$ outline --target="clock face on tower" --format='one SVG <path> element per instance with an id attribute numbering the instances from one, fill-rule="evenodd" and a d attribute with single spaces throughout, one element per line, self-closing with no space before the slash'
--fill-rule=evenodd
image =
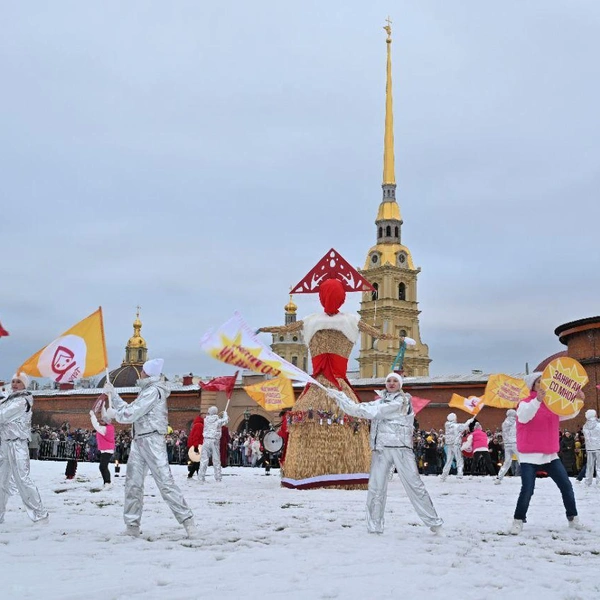
<path id="1" fill-rule="evenodd" d="M 403 254 L 399 254 L 398 257 L 398 262 L 401 264 L 405 263 L 406 259 L 406 256 Z"/>
<path id="2" fill-rule="evenodd" d="M 373 254 L 371 258 L 372 263 L 375 264 L 378 262 L 378 258 L 377 254 Z"/>

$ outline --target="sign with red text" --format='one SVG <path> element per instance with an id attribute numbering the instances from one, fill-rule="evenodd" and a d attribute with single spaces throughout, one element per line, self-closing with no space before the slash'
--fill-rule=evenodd
<path id="1" fill-rule="evenodd" d="M 580 411 L 584 403 L 582 399 L 578 397 L 578 393 L 588 383 L 588 376 L 582 365 L 574 359 L 567 357 L 562 357 L 554 360 L 548 364 L 541 377 L 540 387 L 545 391 L 544 403 L 551 411 L 560 416 L 571 416 Z"/>
<path id="2" fill-rule="evenodd" d="M 523 380 L 503 374 L 494 374 L 489 377 L 485 390 L 483 401 L 485 405 L 500 408 L 515 408 L 521 400 L 528 397 L 530 393 L 529 389 Z"/>

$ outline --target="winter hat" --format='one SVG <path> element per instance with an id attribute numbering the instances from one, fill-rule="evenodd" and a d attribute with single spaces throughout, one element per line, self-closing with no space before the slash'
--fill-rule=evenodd
<path id="1" fill-rule="evenodd" d="M 390 372 L 386 377 L 386 382 L 390 379 L 396 379 L 399 381 L 400 387 L 402 387 L 403 381 L 402 376 L 395 372 Z"/>
<path id="2" fill-rule="evenodd" d="M 318 289 L 319 298 L 325 312 L 329 315 L 333 315 L 338 314 L 340 308 L 345 301 L 346 293 L 342 282 L 337 279 L 331 278 L 321 283 Z"/>
<path id="3" fill-rule="evenodd" d="M 528 386 L 529 390 L 533 390 L 534 385 L 537 380 L 542 376 L 542 372 L 533 372 L 533 373 L 526 375 L 523 379 L 526 385 Z"/>
<path id="4" fill-rule="evenodd" d="M 23 372 L 13 375 L 12 379 L 17 379 L 22 382 L 26 389 L 29 386 L 30 380 L 28 376 Z"/>
<path id="5" fill-rule="evenodd" d="M 482 427 L 480 423 L 478 422 L 473 422 L 473 430 L 482 430 Z"/>
<path id="6" fill-rule="evenodd" d="M 211 415 L 217 415 L 218 413 L 218 408 L 215 406 L 211 406 L 208 410 L 208 414 Z"/>
<path id="7" fill-rule="evenodd" d="M 596 418 L 597 415 L 595 410 L 591 409 L 585 412 L 585 416 L 587 420 L 591 419 Z"/>
<path id="8" fill-rule="evenodd" d="M 455 422 L 457 418 L 455 413 L 449 413 L 446 420 Z"/>
<path id="9" fill-rule="evenodd" d="M 516 414 L 516 410 L 512 409 L 508 409 L 510 410 L 507 410 L 506 416 L 512 418 L 516 418 L 517 412 Z"/>
<path id="10" fill-rule="evenodd" d="M 153 359 L 146 361 L 143 365 L 143 371 L 149 376 L 156 376 L 161 375 L 164 363 L 164 360 L 160 358 L 155 358 L 157 359 Z"/>

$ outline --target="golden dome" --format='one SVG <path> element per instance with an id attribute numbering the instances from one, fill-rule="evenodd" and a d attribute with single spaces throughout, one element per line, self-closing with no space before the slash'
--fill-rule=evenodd
<path id="1" fill-rule="evenodd" d="M 384 201 L 380 204 L 376 220 L 376 223 L 380 221 L 387 220 L 392 220 L 401 221 L 400 208 L 397 202 Z"/>
<path id="2" fill-rule="evenodd" d="M 293 302 L 292 297 L 290 293 L 290 300 L 288 304 L 286 304 L 284 308 L 286 313 L 296 313 L 297 311 L 297 305 Z"/>
<path id="3" fill-rule="evenodd" d="M 400 244 L 386 243 L 381 243 L 374 246 L 369 250 L 365 263 L 364 270 L 385 266 L 387 264 L 394 266 L 402 266 L 411 270 L 415 269 L 410 251 L 404 246 Z"/>

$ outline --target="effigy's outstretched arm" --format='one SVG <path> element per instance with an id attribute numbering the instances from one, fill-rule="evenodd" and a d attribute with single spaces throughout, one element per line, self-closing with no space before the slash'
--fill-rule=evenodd
<path id="1" fill-rule="evenodd" d="M 384 340 L 399 339 L 394 336 L 390 334 L 382 333 L 377 329 L 360 320 L 358 323 L 358 327 L 360 331 L 366 333 L 374 338 Z"/>
<path id="2" fill-rule="evenodd" d="M 263 327 L 257 329 L 257 333 L 263 333 L 261 332 L 270 333 L 285 333 L 289 332 L 300 331 L 303 327 L 303 321 L 301 320 L 290 324 L 281 326 Z"/>

